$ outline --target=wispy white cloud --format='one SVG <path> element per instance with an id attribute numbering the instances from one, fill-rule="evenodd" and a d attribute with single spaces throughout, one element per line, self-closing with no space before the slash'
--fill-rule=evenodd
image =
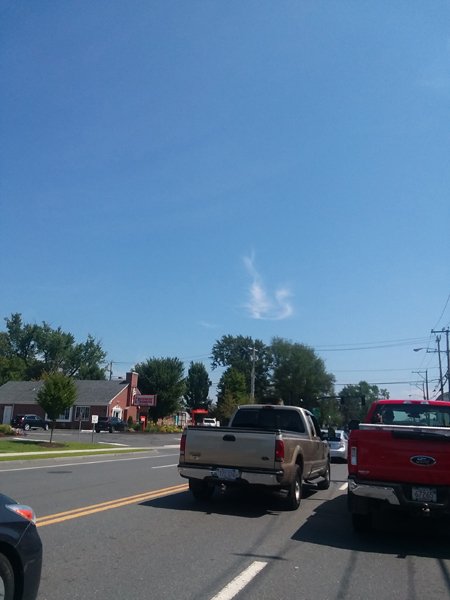
<path id="1" fill-rule="evenodd" d="M 203 320 L 199 322 L 199 325 L 207 329 L 216 329 L 219 327 L 216 324 L 205 321 L 203 321 Z"/>
<path id="2" fill-rule="evenodd" d="M 265 288 L 262 279 L 255 266 L 254 261 L 254 255 L 243 259 L 246 269 L 252 279 L 249 290 L 249 302 L 245 305 L 252 318 L 263 320 L 282 320 L 287 318 L 293 314 L 293 308 L 290 299 L 292 295 L 290 291 L 287 287 L 280 287 L 274 290 L 272 293 Z"/>

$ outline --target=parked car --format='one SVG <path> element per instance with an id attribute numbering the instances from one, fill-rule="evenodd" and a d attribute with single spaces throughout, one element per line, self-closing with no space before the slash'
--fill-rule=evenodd
<path id="1" fill-rule="evenodd" d="M 21 414 L 17 415 L 12 419 L 11 424 L 12 427 L 20 428 L 28 431 L 32 428 L 41 428 L 45 430 L 48 430 L 50 426 L 49 422 L 35 414 Z"/>
<path id="2" fill-rule="evenodd" d="M 220 426 L 220 422 L 215 418 L 205 417 L 202 422 L 202 425 L 205 426 L 214 427 L 218 427 Z"/>
<path id="3" fill-rule="evenodd" d="M 101 431 L 108 431 L 110 434 L 114 431 L 125 431 L 128 427 L 126 422 L 116 417 L 109 417 L 99 416 L 98 423 L 95 424 L 95 432 L 99 433 Z"/>
<path id="4" fill-rule="evenodd" d="M 333 459 L 339 459 L 343 461 L 347 461 L 348 451 L 348 437 L 347 433 L 343 430 L 335 430 L 334 434 L 329 434 L 327 440 L 329 445 L 330 451 L 330 457 Z"/>
<path id="5" fill-rule="evenodd" d="M 33 509 L 27 506 L 18 504 L 12 499 L 0 493 L 0 598 L 7 600 L 35 600 L 37 596 L 41 577 L 42 557 L 42 544 L 35 525 L 36 518 Z"/>

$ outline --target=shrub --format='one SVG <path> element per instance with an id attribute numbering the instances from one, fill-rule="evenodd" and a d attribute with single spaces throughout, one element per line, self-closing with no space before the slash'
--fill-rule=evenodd
<path id="1" fill-rule="evenodd" d="M 151 433 L 180 433 L 182 430 L 182 428 L 178 426 L 172 425 L 158 425 L 153 423 L 149 423 L 146 428 L 145 431 Z"/>
<path id="2" fill-rule="evenodd" d="M 14 430 L 10 425 L 4 424 L 0 424 L 0 434 L 7 435 L 12 435 L 14 434 Z"/>

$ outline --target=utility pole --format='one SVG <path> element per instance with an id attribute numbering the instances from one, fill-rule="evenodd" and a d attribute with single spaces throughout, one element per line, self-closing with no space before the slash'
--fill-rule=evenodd
<path id="1" fill-rule="evenodd" d="M 438 334 L 446 333 L 446 344 L 447 366 L 447 370 L 446 375 L 447 379 L 449 400 L 450 400 L 450 358 L 449 335 L 450 329 L 448 328 L 440 330 L 439 331 L 431 330 L 431 333 Z M 442 367 L 440 353 L 440 342 L 441 338 L 440 335 L 436 335 L 436 337 L 438 348 L 439 363 L 440 377 L 441 399 L 444 400 L 444 384 L 442 372 Z"/>
<path id="2" fill-rule="evenodd" d="M 251 361 L 252 359 L 251 378 L 251 386 L 250 397 L 251 403 L 255 403 L 255 359 L 256 361 L 255 352 L 255 346 L 253 346 L 252 349 L 252 354 Z"/>
<path id="3" fill-rule="evenodd" d="M 422 376 L 422 373 L 425 373 L 425 382 L 424 380 L 425 386 L 422 384 L 423 399 L 425 400 L 429 400 L 429 391 L 428 374 L 428 370 L 423 370 L 425 371 L 413 371 L 413 373 L 416 373 Z"/>

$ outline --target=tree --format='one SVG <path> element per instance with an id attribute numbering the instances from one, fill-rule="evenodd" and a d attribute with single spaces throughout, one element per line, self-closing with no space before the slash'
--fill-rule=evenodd
<path id="1" fill-rule="evenodd" d="M 25 379 L 26 371 L 27 373 L 26 365 L 23 359 L 14 356 L 10 357 L 2 356 L 0 354 L 0 386 L 9 381 L 20 381 Z"/>
<path id="2" fill-rule="evenodd" d="M 221 421 L 228 420 L 238 405 L 248 403 L 249 397 L 246 387 L 245 377 L 243 373 L 236 369 L 232 368 L 228 368 L 222 375 L 218 385 L 218 392 L 217 405 L 215 411 L 215 416 Z"/>
<path id="3" fill-rule="evenodd" d="M 371 404 L 378 399 L 389 398 L 389 394 L 387 390 L 383 389 L 380 390 L 376 385 L 371 385 L 365 381 L 361 381 L 356 385 L 348 385 L 343 387 L 339 394 L 341 401 L 341 410 L 343 414 L 345 423 L 347 423 L 352 419 L 356 419 L 360 420 L 364 418 Z"/>
<path id="4" fill-rule="evenodd" d="M 207 371 L 203 363 L 191 361 L 186 380 L 186 387 L 184 395 L 184 399 L 185 403 L 188 408 L 209 408 L 211 402 L 208 398 L 209 393 L 209 389 L 212 384 Z"/>
<path id="5" fill-rule="evenodd" d="M 78 379 L 105 379 L 105 367 L 103 366 L 106 356 L 100 344 L 89 334 L 85 342 L 76 343 L 73 335 L 64 331 L 59 327 L 55 330 L 45 321 L 40 325 L 34 325 L 24 324 L 19 312 L 6 319 L 6 332 L 0 332 L 0 358 L 4 359 L 1 366 L 1 378 L 3 382 L 16 379 L 19 371 L 21 380 L 40 379 L 45 372 L 59 372 Z"/>
<path id="6" fill-rule="evenodd" d="M 155 424 L 159 418 L 163 418 L 173 414 L 179 409 L 181 400 L 185 390 L 184 367 L 182 361 L 177 358 L 151 358 L 144 362 L 138 364 L 133 368 L 139 374 L 139 390 L 144 394 L 157 394 L 157 406 L 149 408 L 148 414 Z"/>
<path id="7" fill-rule="evenodd" d="M 14 313 L 9 318 L 5 318 L 7 332 L 2 335 L 4 340 L 1 345 L 6 351 L 5 355 L 10 357 L 15 356 L 24 360 L 27 365 L 31 363 L 34 359 L 36 354 L 36 325 L 23 324 L 21 314 L 19 313 Z"/>
<path id="8" fill-rule="evenodd" d="M 271 354 L 269 349 L 261 340 L 254 340 L 250 337 L 225 335 L 213 345 L 211 360 L 211 365 L 213 369 L 220 367 L 228 367 L 240 372 L 244 375 L 247 393 L 250 394 L 252 377 L 252 369 L 254 368 L 255 400 L 260 402 L 266 394 L 270 383 Z"/>
<path id="9" fill-rule="evenodd" d="M 320 416 L 319 420 L 322 426 L 333 426 L 336 428 L 341 428 L 344 424 L 344 417 L 342 413 L 339 398 L 333 397 L 325 397 L 320 399 L 319 404 Z"/>
<path id="10" fill-rule="evenodd" d="M 51 428 L 51 433 L 50 442 L 52 442 L 53 433 L 55 425 L 56 419 L 75 403 L 77 393 L 74 381 L 70 378 L 61 373 L 56 372 L 44 375 L 44 383 L 37 395 L 37 404 L 45 411 L 52 423 Z"/>
<path id="11" fill-rule="evenodd" d="M 273 338 L 271 346 L 273 361 L 273 370 L 272 381 L 275 394 L 281 398 L 285 404 L 298 406 L 301 404 L 306 407 L 311 408 L 317 405 L 317 399 L 321 396 L 332 395 L 334 383 L 334 376 L 326 371 L 324 361 L 314 353 L 313 349 L 305 345 L 288 341 L 281 338 Z"/>

